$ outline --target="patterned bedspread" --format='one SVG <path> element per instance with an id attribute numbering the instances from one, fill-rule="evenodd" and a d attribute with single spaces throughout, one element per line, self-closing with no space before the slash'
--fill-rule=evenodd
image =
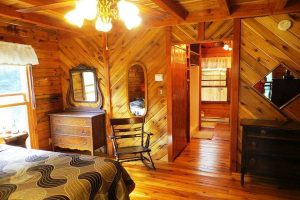
<path id="1" fill-rule="evenodd" d="M 42 199 L 49 200 L 80 200 L 105 199 L 112 200 L 116 199 L 121 200 L 125 200 L 129 199 L 129 194 L 134 188 L 135 184 L 124 169 L 118 162 L 108 159 L 90 156 L 74 154 L 68 154 L 36 150 L 30 150 L 18 147 L 14 147 L 6 145 L 0 145 L 0 200 L 21 200 L 19 199 L 38 200 Z"/>

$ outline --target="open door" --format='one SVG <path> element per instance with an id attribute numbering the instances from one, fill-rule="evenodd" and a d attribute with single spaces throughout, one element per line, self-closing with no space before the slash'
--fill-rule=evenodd
<path id="1" fill-rule="evenodd" d="M 171 47 L 171 63 L 169 64 L 168 75 L 168 124 L 169 140 L 168 144 L 169 154 L 169 161 L 173 161 L 183 150 L 186 146 L 188 142 L 187 137 L 187 126 L 189 125 L 188 118 L 188 108 L 187 110 L 188 102 L 188 95 L 187 72 L 187 49 L 186 45 L 175 45 Z"/>

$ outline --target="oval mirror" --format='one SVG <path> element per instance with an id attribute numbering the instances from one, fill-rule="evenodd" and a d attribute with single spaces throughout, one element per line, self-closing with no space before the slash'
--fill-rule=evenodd
<path id="1" fill-rule="evenodd" d="M 146 79 L 147 81 L 146 75 L 146 71 L 145 67 L 141 64 L 140 63 L 136 63 L 129 67 L 128 72 L 128 99 L 129 105 L 128 105 L 130 113 L 136 116 L 143 116 L 146 114 L 147 110 L 147 86 Z"/>

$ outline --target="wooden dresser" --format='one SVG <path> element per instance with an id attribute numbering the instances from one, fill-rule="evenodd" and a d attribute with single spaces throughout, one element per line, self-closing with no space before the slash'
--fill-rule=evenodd
<path id="1" fill-rule="evenodd" d="M 241 125 L 243 126 L 242 149 L 241 178 L 241 184 L 244 184 L 244 174 L 248 172 L 252 174 L 260 175 L 283 179 L 299 179 L 300 175 L 300 122 L 287 122 L 260 120 L 242 120 Z"/>
<path id="2" fill-rule="evenodd" d="M 52 145 L 54 151 L 55 147 L 66 148 L 76 150 L 86 150 L 91 152 L 91 155 L 94 155 L 94 151 L 99 148 L 106 145 L 105 120 L 105 112 L 99 112 L 95 113 L 91 112 L 64 112 L 60 113 L 50 114 L 51 131 Z"/>

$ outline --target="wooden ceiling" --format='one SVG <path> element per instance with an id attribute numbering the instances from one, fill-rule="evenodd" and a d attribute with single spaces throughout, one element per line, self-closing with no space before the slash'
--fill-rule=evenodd
<path id="1" fill-rule="evenodd" d="M 274 14 L 294 12 L 300 11 L 300 0 L 129 0 L 137 5 L 140 9 L 143 20 L 143 26 L 148 27 L 155 27 L 175 25 L 189 23 L 196 23 L 206 21 L 213 21 L 223 19 L 251 17 Z M 77 28 L 67 23 L 64 18 L 64 15 L 69 11 L 75 7 L 75 0 L 0 0 L 0 21 L 6 21 L 9 23 L 16 24 L 25 23 L 59 30 L 67 32 L 82 33 L 82 30 L 91 32 L 95 32 L 92 23 L 85 23 L 84 29 Z M 117 27 L 122 28 L 122 23 L 115 22 L 114 26 Z"/>

